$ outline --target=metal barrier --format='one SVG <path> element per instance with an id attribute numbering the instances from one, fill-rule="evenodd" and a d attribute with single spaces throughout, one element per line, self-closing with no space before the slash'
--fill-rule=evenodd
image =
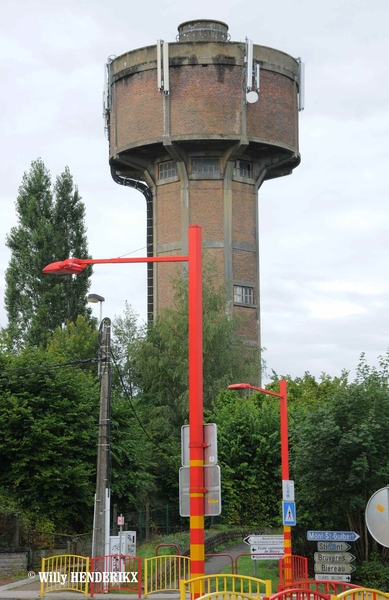
<path id="1" fill-rule="evenodd" d="M 304 581 L 293 582 L 292 586 L 294 589 L 299 588 L 299 589 L 303 588 L 322 593 L 326 594 L 335 595 L 347 590 L 350 589 L 360 588 L 360 586 L 354 584 L 343 582 L 315 580 L 306 580 Z M 278 584 L 278 592 L 290 589 L 291 586 L 284 585 Z"/>
<path id="2" fill-rule="evenodd" d="M 167 555 L 163 556 L 158 556 L 150 558 L 144 560 L 144 597 L 146 598 L 149 594 L 157 592 L 174 590 L 177 591 L 180 589 L 180 582 L 190 577 L 190 558 L 186 556 L 172 555 Z"/>
<path id="3" fill-rule="evenodd" d="M 331 600 L 331 595 L 322 593 L 314 590 L 301 588 L 290 588 L 290 589 L 279 592 L 273 595 L 268 598 L 264 598 L 263 600 Z"/>
<path id="4" fill-rule="evenodd" d="M 173 543 L 168 543 L 170 544 L 160 544 L 156 546 L 156 556 L 158 556 L 158 552 L 159 548 L 164 547 L 174 547 L 176 551 L 176 555 L 180 555 L 180 551 L 178 546 L 177 545 Z"/>
<path id="5" fill-rule="evenodd" d="M 286 577 L 286 571 L 291 569 L 291 576 L 292 584 L 287 587 L 297 587 L 294 585 L 296 582 L 305 581 L 308 579 L 308 558 L 296 555 L 289 555 L 289 556 L 279 559 L 279 582 L 278 590 L 286 589 L 285 581 L 288 579 L 290 580 L 290 577 Z"/>
<path id="6" fill-rule="evenodd" d="M 247 576 L 232 574 L 217 574 L 213 575 L 207 575 L 187 580 L 182 580 L 180 584 L 180 600 L 186 600 L 187 594 L 192 598 L 196 598 L 200 596 L 226 593 L 230 593 L 236 595 L 244 595 L 250 598 L 260 599 L 261 595 L 271 596 L 272 586 L 271 580 L 262 580 Z"/>
<path id="7" fill-rule="evenodd" d="M 42 559 L 40 578 L 40 597 L 49 592 L 60 590 L 60 591 L 69 590 L 82 593 L 87 597 L 88 596 L 89 574 L 89 557 L 74 555 L 58 555 Z"/>
<path id="8" fill-rule="evenodd" d="M 261 553 L 240 553 L 242 554 L 238 554 L 235 558 L 235 569 L 231 570 L 234 572 L 235 570 L 235 574 L 238 574 L 239 570 L 238 569 L 238 560 L 242 557 L 250 557 L 255 556 L 262 557 L 262 559 L 265 555 Z M 274 557 L 270 554 L 266 554 L 266 560 L 271 560 L 275 561 L 278 560 L 277 557 L 278 555 L 275 554 Z"/>
<path id="9" fill-rule="evenodd" d="M 334 599 L 343 600 L 389 600 L 389 593 L 384 592 L 374 589 L 360 587 L 355 590 L 348 590 L 341 593 L 333 597 Z"/>
<path id="10" fill-rule="evenodd" d="M 231 573 L 234 574 L 234 561 L 233 556 L 227 553 L 207 553 L 206 555 L 205 553 L 205 558 L 210 557 L 218 556 L 227 557 L 230 559 L 231 565 Z"/>
<path id="11" fill-rule="evenodd" d="M 255 598 L 245 593 L 237 593 L 239 594 L 227 591 L 222 592 L 213 592 L 209 594 L 202 596 L 197 600 L 252 600 Z"/>
<path id="12" fill-rule="evenodd" d="M 97 593 L 106 593 L 112 591 L 126 591 L 130 593 L 137 593 L 139 599 L 142 595 L 142 569 L 141 558 L 122 554 L 113 554 L 97 557 L 91 559 L 90 594 L 92 598 Z"/>

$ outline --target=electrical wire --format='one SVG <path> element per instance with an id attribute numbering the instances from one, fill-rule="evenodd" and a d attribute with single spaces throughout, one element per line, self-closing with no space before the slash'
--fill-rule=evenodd
<path id="1" fill-rule="evenodd" d="M 79 359 L 62 363 L 56 363 L 45 365 L 40 365 L 28 367 L 18 367 L 7 369 L 1 369 L 0 376 L 5 373 L 16 372 L 24 373 L 25 372 L 45 372 L 48 370 L 65 367 L 74 366 L 78 366 L 84 364 L 92 363 L 96 363 L 100 361 L 100 359 L 96 357 L 85 359 Z"/>
<path id="2" fill-rule="evenodd" d="M 135 253 L 136 252 L 146 249 L 153 246 L 153 244 L 148 244 L 142 247 L 127 253 L 120 256 L 117 258 L 122 258 Z"/>
<path id="3" fill-rule="evenodd" d="M 131 398 L 128 392 L 121 373 L 111 348 L 111 356 L 113 360 L 114 365 L 118 374 L 121 385 L 126 397 L 128 400 L 136 418 L 141 428 L 147 437 L 158 449 L 163 450 L 150 436 L 143 425 L 136 411 Z"/>

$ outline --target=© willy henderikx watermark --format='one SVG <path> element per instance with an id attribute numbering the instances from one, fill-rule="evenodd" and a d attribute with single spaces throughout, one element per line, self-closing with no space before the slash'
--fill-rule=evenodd
<path id="1" fill-rule="evenodd" d="M 59 584 L 63 586 L 70 583 L 84 583 L 88 582 L 101 583 L 138 583 L 138 572 L 124 572 L 120 571 L 116 572 L 94 572 L 72 571 L 68 574 L 57 571 L 50 571 L 46 572 L 37 572 L 40 582 Z M 34 578 L 37 574 L 33 571 L 29 571 L 28 576 L 30 578 Z"/>

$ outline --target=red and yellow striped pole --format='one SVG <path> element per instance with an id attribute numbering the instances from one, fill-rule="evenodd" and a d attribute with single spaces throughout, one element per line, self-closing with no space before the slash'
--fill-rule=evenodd
<path id="1" fill-rule="evenodd" d="M 203 427 L 203 359 L 202 326 L 202 233 L 201 226 L 189 226 L 188 238 L 189 288 L 188 299 L 189 319 L 189 446 L 190 468 L 190 542 L 191 578 L 204 575 L 204 496 L 205 492 L 204 483 L 204 450 Z M 200 583 L 194 591 L 194 598 L 201 595 Z"/>
<path id="2" fill-rule="evenodd" d="M 280 381 L 280 417 L 281 439 L 281 459 L 282 481 L 289 481 L 289 462 L 288 439 L 288 423 L 287 400 L 287 383 L 284 379 Z M 292 568 L 292 561 L 291 557 L 292 551 L 291 528 L 292 527 L 284 525 L 283 529 L 284 533 L 284 582 L 286 585 L 290 585 L 293 579 Z"/>

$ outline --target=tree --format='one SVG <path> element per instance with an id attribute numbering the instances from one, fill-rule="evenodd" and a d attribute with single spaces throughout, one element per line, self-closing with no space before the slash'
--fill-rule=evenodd
<path id="1" fill-rule="evenodd" d="M 142 397 L 148 406 L 163 407 L 172 425 L 178 427 L 187 419 L 188 401 L 188 289 L 186 277 L 177 277 L 173 284 L 175 292 L 173 307 L 162 311 L 156 320 L 150 324 L 145 337 L 139 344 L 135 360 Z M 236 316 L 226 314 L 226 292 L 224 288 L 215 284 L 215 268 L 206 259 L 203 274 L 203 368 L 204 390 L 204 410 L 210 410 L 220 391 L 227 388 L 230 383 L 241 379 L 249 381 L 258 378 L 259 369 L 259 354 L 246 347 L 238 333 L 240 321 Z"/>
<path id="2" fill-rule="evenodd" d="M 74 321 L 79 313 L 88 317 L 91 313 L 86 300 L 91 270 L 75 278 L 69 277 L 62 278 L 42 274 L 42 267 L 56 260 L 62 260 L 72 255 L 87 257 L 87 246 L 84 222 L 85 210 L 68 168 L 56 180 L 53 197 L 50 174 L 41 159 L 32 162 L 30 170 L 24 174 L 16 202 L 18 225 L 12 228 L 5 243 L 11 249 L 11 258 L 6 274 L 5 306 L 8 318 L 7 337 L 8 348 L 19 349 L 27 344 L 36 346 L 47 343 L 48 336 L 58 326 L 62 326 L 68 321 Z"/>
<path id="3" fill-rule="evenodd" d="M 58 351 L 53 352 L 40 348 L 27 347 L 18 354 L 1 355 L 0 400 L 0 418 L 2 425 L 0 432 L 0 484 L 14 500 L 20 509 L 31 515 L 32 521 L 38 521 L 42 516 L 55 525 L 57 531 L 91 531 L 92 523 L 98 420 L 99 387 L 97 378 L 90 372 L 76 365 L 67 365 L 69 356 L 61 357 Z"/>
<path id="4" fill-rule="evenodd" d="M 174 281 L 175 293 L 174 307 L 163 311 L 147 328 L 136 327 L 135 316 L 127 305 L 124 317 L 115 320 L 113 327 L 114 336 L 113 347 L 126 389 L 133 400 L 141 423 L 153 443 L 153 465 L 149 471 L 153 477 L 159 494 L 153 494 L 162 502 L 169 502 L 173 498 L 178 499 L 178 471 L 180 464 L 180 428 L 188 420 L 188 294 L 186 277 L 179 277 Z M 238 379 L 255 379 L 259 372 L 258 357 L 247 349 L 238 334 L 239 321 L 225 313 L 226 295 L 224 290 L 215 286 L 214 270 L 211 264 L 204 268 L 203 285 L 203 353 L 204 375 L 204 411 L 210 411 L 220 391 Z M 143 434 L 138 423 L 134 429 L 140 439 Z M 117 381 L 119 388 L 123 384 Z"/>
<path id="5" fill-rule="evenodd" d="M 291 422 L 292 453 L 291 472 L 296 484 L 296 500 L 298 504 L 299 525 L 305 529 L 346 529 L 354 531 L 360 535 L 354 549 L 360 559 L 367 559 L 372 548 L 372 539 L 367 533 L 364 514 L 369 497 L 378 489 L 386 486 L 389 479 L 389 448 L 387 442 L 387 434 L 389 427 L 389 387 L 388 383 L 389 355 L 380 360 L 380 369 L 368 367 L 362 354 L 355 381 L 348 384 L 339 385 L 339 380 L 333 380 L 332 393 L 329 393 L 328 381 L 322 382 L 327 387 L 326 394 L 315 403 L 310 403 L 309 410 L 296 412 Z"/>
<path id="6" fill-rule="evenodd" d="M 257 393 L 244 398 L 237 393 L 226 390 L 220 393 L 208 421 L 217 423 L 218 443 L 218 461 L 221 467 L 223 522 L 232 525 L 245 525 L 258 526 L 280 524 L 279 503 L 275 500 L 281 496 L 280 429 L 279 401 Z"/>

